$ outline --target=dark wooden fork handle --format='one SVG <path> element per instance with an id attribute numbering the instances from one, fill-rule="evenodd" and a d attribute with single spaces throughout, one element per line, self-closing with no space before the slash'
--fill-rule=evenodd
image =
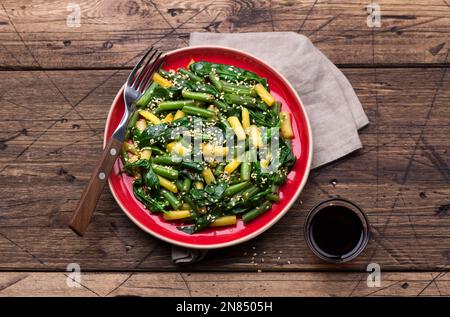
<path id="1" fill-rule="evenodd" d="M 111 138 L 111 139 L 104 149 L 102 156 L 94 170 L 88 183 L 84 190 L 74 214 L 68 226 L 79 235 L 83 236 L 90 222 L 92 216 L 102 192 L 108 180 L 108 177 L 119 154 L 122 145 L 121 141 Z"/>

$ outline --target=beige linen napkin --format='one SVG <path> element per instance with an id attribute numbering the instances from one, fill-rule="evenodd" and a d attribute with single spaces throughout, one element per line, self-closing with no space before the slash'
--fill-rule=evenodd
<path id="1" fill-rule="evenodd" d="M 238 49 L 252 54 L 263 60 L 283 74 L 293 86 L 299 95 L 304 105 L 310 121 L 313 138 L 313 151 L 312 168 L 318 167 L 342 157 L 362 147 L 357 130 L 370 123 L 350 83 L 338 68 L 319 50 L 312 43 L 307 37 L 293 32 L 273 32 L 269 33 L 257 32 L 255 33 L 192 33 L 190 39 L 190 46 L 199 45 L 218 45 Z M 206 251 L 192 250 L 175 247 L 172 250 L 172 259 L 176 264 L 197 262 L 204 257 Z"/>

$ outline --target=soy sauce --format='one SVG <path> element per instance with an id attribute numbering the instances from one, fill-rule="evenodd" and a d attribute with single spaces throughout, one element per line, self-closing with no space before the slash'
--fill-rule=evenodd
<path id="1" fill-rule="evenodd" d="M 306 239 L 308 244 L 315 254 L 323 259 L 333 262 L 344 262 L 354 258 L 364 249 L 368 241 L 368 223 L 361 209 L 349 201 L 339 199 L 327 201 L 320 204 L 313 209 L 308 216 L 305 231 Z"/>

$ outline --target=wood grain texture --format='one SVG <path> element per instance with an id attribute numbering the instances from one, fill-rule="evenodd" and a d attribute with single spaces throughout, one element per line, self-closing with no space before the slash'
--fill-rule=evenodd
<path id="1" fill-rule="evenodd" d="M 67 281 L 70 277 L 69 273 L 50 273 L 17 272 L 13 273 L 0 273 L 0 296 L 114 296 L 165 296 L 170 295 L 176 297 L 219 296 L 223 297 L 312 296 L 371 296 L 375 297 L 386 296 L 450 296 L 450 277 L 446 274 L 441 272 L 389 273 L 381 273 L 381 287 L 368 287 L 366 282 L 367 274 L 361 273 L 233 273 L 214 274 L 196 273 L 82 273 L 80 283 L 71 283 L 77 287 L 69 287 Z"/>
<path id="2" fill-rule="evenodd" d="M 66 226 L 101 150 L 103 126 L 112 100 L 127 76 L 128 70 L 6 71 L 0 72 L 0 192 L 0 270 L 65 270 L 68 263 L 79 263 L 84 271 L 120 270 L 139 271 L 201 270 L 206 271 L 243 270 L 247 271 L 346 270 L 365 271 L 367 263 L 380 263 L 382 270 L 448 270 L 450 251 L 450 199 L 450 145 L 448 141 L 450 116 L 450 76 L 447 68 L 352 68 L 344 70 L 354 87 L 370 119 L 370 125 L 361 131 L 363 149 L 329 165 L 313 171 L 304 191 L 298 201 L 283 219 L 260 237 L 239 246 L 210 252 L 205 260 L 188 268 L 176 267 L 170 262 L 170 246 L 140 231 L 121 211 L 108 190 L 102 195 L 92 222 L 86 235 L 80 239 Z M 354 261 L 338 267 L 322 263 L 307 249 L 302 230 L 307 211 L 320 200 L 338 195 L 359 203 L 366 211 L 373 229 L 372 238 L 366 251 Z M 25 86 L 27 92 L 15 95 L 10 92 L 20 91 Z"/>
<path id="3" fill-rule="evenodd" d="M 67 1 L 38 0 L 31 2 L 27 0 L 2 0 L 0 10 L 0 65 L 2 69 L 16 68 L 22 69 L 35 68 L 109 68 L 132 67 L 139 55 L 152 44 L 163 50 L 170 50 L 188 45 L 189 32 L 242 32 L 265 31 L 291 31 L 306 35 L 335 63 L 344 65 L 364 64 L 368 65 L 381 64 L 397 65 L 402 64 L 443 64 L 450 45 L 450 8 L 447 1 L 437 0 L 418 1 L 398 0 L 378 0 L 381 12 L 381 27 L 370 28 L 367 23 L 367 6 L 371 1 L 359 0 L 340 1 L 334 0 L 321 1 L 311 0 L 301 1 L 203 0 L 196 1 L 174 0 L 79 0 L 81 12 L 80 27 L 69 27 L 66 22 L 71 12 L 67 9 Z"/>

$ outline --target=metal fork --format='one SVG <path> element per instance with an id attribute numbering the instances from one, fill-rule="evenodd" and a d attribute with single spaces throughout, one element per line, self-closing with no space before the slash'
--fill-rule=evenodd
<path id="1" fill-rule="evenodd" d="M 134 102 L 141 97 L 152 81 L 152 76 L 162 65 L 165 57 L 161 58 L 161 52 L 151 47 L 144 55 L 133 69 L 128 78 L 125 86 L 124 93 L 125 108 L 123 116 L 119 124 L 105 148 L 102 155 L 95 168 L 87 185 L 84 190 L 73 216 L 69 224 L 70 228 L 75 231 L 78 235 L 83 236 L 88 226 L 101 194 L 105 186 L 113 166 L 120 152 L 128 126 L 128 122 L 131 115 L 135 110 Z"/>

